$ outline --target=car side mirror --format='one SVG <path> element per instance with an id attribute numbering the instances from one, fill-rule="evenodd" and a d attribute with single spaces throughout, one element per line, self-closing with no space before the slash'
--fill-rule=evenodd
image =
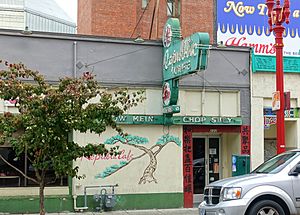
<path id="1" fill-rule="evenodd" d="M 290 172 L 289 175 L 294 176 L 298 176 L 300 173 L 300 164 L 298 163 L 295 168 L 295 169 Z"/>
<path id="2" fill-rule="evenodd" d="M 300 173 L 300 164 L 297 164 L 295 169 L 294 172 Z"/>

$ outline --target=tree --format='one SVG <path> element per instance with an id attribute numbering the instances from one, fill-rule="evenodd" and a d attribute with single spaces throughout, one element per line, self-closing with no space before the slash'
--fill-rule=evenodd
<path id="1" fill-rule="evenodd" d="M 117 143 L 120 143 L 124 145 L 131 146 L 140 150 L 143 152 L 142 154 L 132 158 L 130 161 L 122 161 L 118 164 L 111 166 L 107 168 L 101 173 L 95 176 L 98 178 L 104 178 L 109 176 L 115 173 L 121 169 L 128 165 L 135 160 L 139 159 L 146 155 L 150 156 L 149 157 L 149 164 L 145 169 L 141 178 L 140 179 L 139 184 L 142 184 L 154 182 L 157 183 L 157 179 L 154 176 L 157 166 L 158 162 L 157 161 L 157 156 L 165 146 L 169 143 L 174 143 L 179 146 L 182 144 L 178 137 L 173 136 L 168 134 L 162 136 L 157 140 L 156 144 L 149 148 L 143 146 L 149 142 L 147 138 L 137 136 L 129 135 L 116 135 L 106 140 L 104 144 L 113 145 Z"/>
<path id="2" fill-rule="evenodd" d="M 103 144 L 88 144 L 82 147 L 69 138 L 69 134 L 75 130 L 82 132 L 93 132 L 100 135 L 109 125 L 122 135 L 122 130 L 117 125 L 114 119 L 125 111 L 131 107 L 136 105 L 144 99 L 142 90 L 130 93 L 125 89 L 117 89 L 111 92 L 102 88 L 91 73 L 87 72 L 80 78 L 66 78 L 60 79 L 56 85 L 50 85 L 39 72 L 28 69 L 23 63 L 14 64 L 10 64 L 0 61 L 3 65 L 5 69 L 0 72 L 0 98 L 4 100 L 10 100 L 15 102 L 15 106 L 18 110 L 18 114 L 13 114 L 8 112 L 0 113 L 0 144 L 9 143 L 19 157 L 25 153 L 35 172 L 35 177 L 30 177 L 26 175 L 19 169 L 7 161 L 4 157 L 0 155 L 1 159 L 16 170 L 23 176 L 39 185 L 40 205 L 40 214 L 45 214 L 44 199 L 44 189 L 47 184 L 52 182 L 44 180 L 46 175 L 51 169 L 55 172 L 56 178 L 67 175 L 73 177 L 83 177 L 77 175 L 79 166 L 73 166 L 72 161 L 84 156 L 88 157 L 94 154 L 98 154 L 117 153 L 117 147 L 112 147 L 107 150 Z"/>

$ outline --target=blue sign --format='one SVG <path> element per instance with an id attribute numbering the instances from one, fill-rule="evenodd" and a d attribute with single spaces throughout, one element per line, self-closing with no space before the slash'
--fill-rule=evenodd
<path id="1" fill-rule="evenodd" d="M 228 46 L 242 46 L 253 47 L 255 54 L 268 55 L 274 55 L 275 51 L 274 47 L 275 39 L 274 35 L 269 30 L 268 18 L 267 14 L 268 10 L 264 0 L 217 0 L 217 12 L 218 34 L 218 42 L 222 42 Z M 290 0 L 290 11 L 291 9 L 290 22 L 288 25 L 284 24 L 286 30 L 284 33 L 284 56 L 300 56 L 300 48 L 294 45 L 299 42 L 298 41 L 300 37 L 300 5 L 299 0 Z M 282 0 L 280 4 L 284 4 Z"/>

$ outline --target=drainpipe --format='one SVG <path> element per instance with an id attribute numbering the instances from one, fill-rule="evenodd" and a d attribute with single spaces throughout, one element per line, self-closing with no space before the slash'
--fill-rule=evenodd
<path id="1" fill-rule="evenodd" d="M 87 206 L 81 207 L 77 207 L 77 195 L 73 195 L 74 209 L 74 211 L 78 212 L 77 211 L 83 212 L 81 211 L 86 210 L 89 208 Z"/>
<path id="2" fill-rule="evenodd" d="M 76 78 L 77 78 L 77 69 L 76 65 L 77 57 L 77 43 L 75 40 L 73 43 L 73 77 Z"/>

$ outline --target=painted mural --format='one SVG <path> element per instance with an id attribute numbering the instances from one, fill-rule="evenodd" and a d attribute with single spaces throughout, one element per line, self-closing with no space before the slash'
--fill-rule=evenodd
<path id="1" fill-rule="evenodd" d="M 259 55 L 275 55 L 274 43 L 275 39 L 273 33 L 270 32 L 268 23 L 267 8 L 265 4 L 265 0 L 217 0 L 217 21 L 218 23 L 217 40 L 227 46 L 243 46 L 252 47 L 255 53 Z M 299 0 L 290 0 L 291 13 L 289 25 L 285 25 L 286 29 L 284 33 L 284 56 L 291 56 L 300 57 L 300 47 L 294 44 L 299 44 L 300 36 L 300 7 Z"/>
<path id="2" fill-rule="evenodd" d="M 119 164 L 115 164 L 106 168 L 95 176 L 96 179 L 108 177 L 119 171 L 129 165 L 134 161 L 140 159 L 145 156 L 149 156 L 149 164 L 145 168 L 139 180 L 138 184 L 154 183 L 158 183 L 158 181 L 155 177 L 155 172 L 158 165 L 158 161 L 157 157 L 164 147 L 165 148 L 168 144 L 175 144 L 180 147 L 181 146 L 181 142 L 179 138 L 168 134 L 162 136 L 157 140 L 155 144 L 150 147 L 147 147 L 147 144 L 149 144 L 149 140 L 147 138 L 131 135 L 122 136 L 120 135 L 116 135 L 106 140 L 104 144 L 113 146 L 111 145 L 127 146 L 127 148 L 133 147 L 134 149 L 138 149 L 141 153 L 137 155 L 132 154 L 131 150 L 127 151 L 121 149 L 119 155 L 105 155 L 107 156 L 95 155 L 97 156 L 89 159 L 95 161 L 100 159 L 103 160 L 113 159 L 120 160 Z"/>

